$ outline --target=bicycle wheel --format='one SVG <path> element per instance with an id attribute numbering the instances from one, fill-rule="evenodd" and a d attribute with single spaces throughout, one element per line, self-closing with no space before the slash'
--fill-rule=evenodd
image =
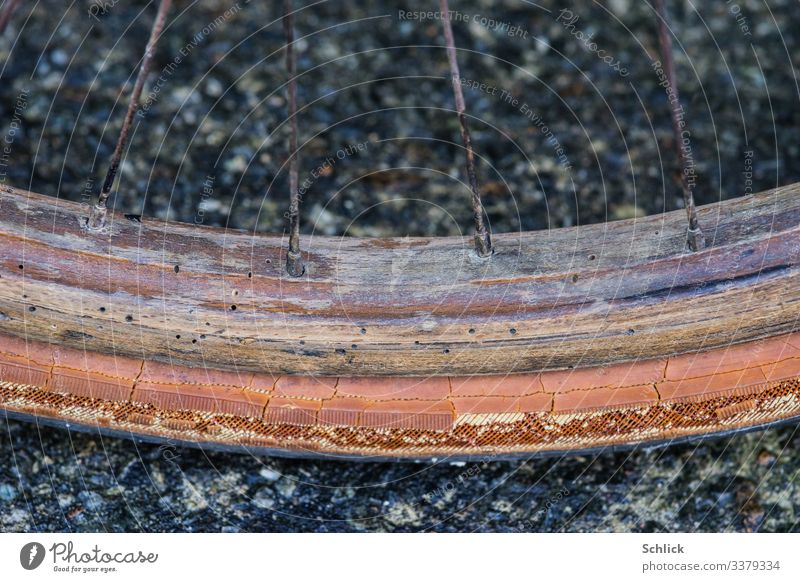
<path id="1" fill-rule="evenodd" d="M 85 206 L 6 186 L 0 204 L 0 407 L 12 413 L 135 436 L 274 453 L 344 455 L 358 457 L 413 457 L 530 454 L 660 442 L 745 429 L 796 418 L 800 412 L 800 338 L 794 331 L 798 310 L 797 231 L 800 221 L 799 184 L 696 208 L 689 197 L 685 209 L 649 217 L 547 231 L 488 235 L 475 176 L 462 96 L 455 89 L 476 223 L 475 236 L 371 239 L 315 237 L 303 247 L 298 235 L 299 199 L 292 196 L 289 238 L 122 216 L 105 206 L 125 147 L 125 124 L 99 204 L 89 213 Z M 150 47 L 162 35 L 166 2 L 156 21 Z M 128 113 L 136 112 L 143 84 L 137 83 Z M 703 240 L 696 237 L 698 225 L 706 225 Z"/>

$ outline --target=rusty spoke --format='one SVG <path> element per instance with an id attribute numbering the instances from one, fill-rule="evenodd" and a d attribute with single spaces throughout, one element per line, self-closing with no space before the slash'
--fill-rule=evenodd
<path id="1" fill-rule="evenodd" d="M 98 229 L 104 227 L 107 210 L 107 201 L 110 195 L 130 133 L 134 116 L 139 106 L 142 91 L 155 54 L 156 48 L 165 24 L 167 14 L 171 5 L 171 0 L 160 0 L 158 11 L 152 27 L 150 36 L 142 59 L 128 107 L 101 191 L 87 223 L 87 227 L 91 229 Z"/>
<path id="2" fill-rule="evenodd" d="M 300 249 L 300 231 L 299 210 L 300 206 L 299 185 L 298 133 L 297 109 L 296 60 L 294 48 L 294 20 L 292 0 L 284 0 L 284 13 L 283 22 L 286 41 L 286 65 L 288 77 L 287 98 L 287 113 L 290 121 L 289 164 L 289 182 L 290 194 L 289 217 L 289 247 L 286 264 L 288 273 L 294 277 L 301 277 L 305 270 Z"/>
<path id="3" fill-rule="evenodd" d="M 0 8 L 0 34 L 1 36 L 4 32 L 20 3 L 20 0 L 6 0 L 3 4 L 2 8 Z"/>
<path id="4" fill-rule="evenodd" d="M 462 141 L 466 156 L 466 168 L 472 196 L 472 206 L 475 228 L 475 246 L 477 254 L 482 257 L 489 257 L 492 253 L 491 235 L 484 219 L 484 211 L 479 188 L 475 163 L 475 157 L 466 117 L 466 107 L 460 80 L 460 73 L 456 56 L 456 51 L 453 33 L 450 21 L 450 14 L 447 0 L 440 0 L 440 10 L 442 17 L 447 54 L 456 106 L 460 124 Z"/>
<path id="5" fill-rule="evenodd" d="M 688 235 L 687 240 L 689 248 L 693 251 L 702 250 L 705 246 L 705 238 L 699 224 L 693 193 L 693 179 L 690 180 L 690 173 L 693 177 L 693 170 L 688 164 L 683 138 L 685 123 L 684 118 L 685 113 L 681 102 L 676 78 L 672 43 L 664 0 L 654 0 L 653 4 L 657 14 L 659 46 L 663 65 L 663 69 L 668 86 L 667 90 L 672 93 L 669 98 L 673 137 L 679 163 L 679 172 L 688 222 Z"/>

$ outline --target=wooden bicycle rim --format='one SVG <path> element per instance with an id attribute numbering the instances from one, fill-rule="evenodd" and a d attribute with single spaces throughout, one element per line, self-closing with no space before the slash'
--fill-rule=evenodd
<path id="1" fill-rule="evenodd" d="M 685 252 L 685 218 L 680 212 L 572 229 L 495 236 L 495 255 L 485 260 L 474 255 L 468 238 L 366 239 L 307 237 L 304 278 L 285 276 L 285 242 L 280 237 L 111 216 L 105 232 L 90 232 L 81 227 L 88 210 L 80 205 L 6 187 L 0 199 L 0 406 L 8 410 L 159 437 L 310 452 L 389 456 L 534 452 L 647 442 L 753 426 L 800 415 L 800 336 L 793 333 L 800 305 L 797 272 L 800 186 L 792 186 L 703 207 L 699 212 L 710 246 L 698 254 Z"/>

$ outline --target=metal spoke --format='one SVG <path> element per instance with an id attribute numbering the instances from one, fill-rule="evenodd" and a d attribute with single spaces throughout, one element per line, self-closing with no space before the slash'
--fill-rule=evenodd
<path id="1" fill-rule="evenodd" d="M 689 247 L 693 252 L 705 248 L 705 238 L 699 225 L 692 187 L 688 174 L 687 159 L 683 144 L 684 123 L 682 119 L 684 113 L 676 80 L 672 39 L 670 35 L 664 0 L 654 0 L 654 7 L 657 13 L 659 43 L 664 72 L 669 88 L 673 94 L 670 100 L 670 104 L 673 135 L 679 163 L 679 169 L 684 200 L 688 222 L 688 235 L 687 240 Z"/>
<path id="2" fill-rule="evenodd" d="M 0 8 L 0 34 L 1 36 L 4 32 L 20 3 L 20 0 L 6 0 L 3 4 L 2 8 Z"/>
<path id="3" fill-rule="evenodd" d="M 142 91 L 155 54 L 156 47 L 164 27 L 167 14 L 171 5 L 171 0 L 160 0 L 157 16 L 153 24 L 150 35 L 135 83 L 128 107 L 103 185 L 97 201 L 87 222 L 87 227 L 91 229 L 98 229 L 104 227 L 107 210 L 107 201 L 110 195 L 130 132 L 134 116 L 139 106 Z"/>
<path id="4" fill-rule="evenodd" d="M 292 0 L 284 0 L 284 12 L 283 22 L 286 41 L 286 66 L 289 79 L 287 91 L 287 111 L 290 123 L 289 181 L 290 195 L 289 218 L 289 249 L 287 255 L 287 272 L 294 277 L 299 277 L 303 275 L 305 270 L 300 249 L 299 214 L 300 201 L 299 190 L 298 127 L 297 117 L 296 60 L 294 49 L 294 20 Z"/>
<path id="5" fill-rule="evenodd" d="M 439 2 L 443 25 L 448 59 L 454 96 L 461 129 L 461 136 L 466 155 L 466 168 L 472 195 L 472 205 L 475 227 L 475 248 L 479 256 L 488 258 L 492 253 L 491 235 L 484 220 L 484 210 L 479 189 L 475 164 L 475 156 L 467 123 L 465 103 L 460 80 L 460 73 L 457 61 L 454 38 L 450 21 L 450 14 L 447 0 L 440 0 Z"/>

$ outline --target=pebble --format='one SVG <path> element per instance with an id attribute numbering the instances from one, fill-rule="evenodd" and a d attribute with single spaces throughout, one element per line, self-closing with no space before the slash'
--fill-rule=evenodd
<path id="1" fill-rule="evenodd" d="M 248 159 L 241 155 L 236 155 L 230 159 L 225 161 L 224 166 L 225 171 L 231 173 L 236 174 L 240 174 L 244 172 L 247 168 L 248 163 Z"/>
<path id="2" fill-rule="evenodd" d="M 69 61 L 69 57 L 66 52 L 60 49 L 56 49 L 51 53 L 50 58 L 51 62 L 56 65 L 60 67 L 64 67 Z"/>
<path id="3" fill-rule="evenodd" d="M 209 78 L 206 83 L 205 90 L 207 95 L 214 97 L 218 97 L 222 95 L 224 91 L 224 87 L 222 83 L 218 80 L 214 78 Z"/>
<path id="4" fill-rule="evenodd" d="M 273 508 L 275 504 L 274 498 L 275 494 L 273 490 L 266 488 L 260 488 L 250 501 L 257 507 L 261 509 L 269 510 Z"/>
<path id="5" fill-rule="evenodd" d="M 99 511 L 103 506 L 105 502 L 102 496 L 96 492 L 90 491 L 83 491 L 79 493 L 78 497 L 83 506 L 88 510 L 94 512 Z"/>
<path id="6" fill-rule="evenodd" d="M 18 492 L 17 488 L 10 484 L 6 483 L 0 483 L 0 500 L 5 501 L 12 501 L 18 496 Z"/>
<path id="7" fill-rule="evenodd" d="M 762 466 L 768 466 L 773 464 L 776 460 L 776 456 L 771 452 L 765 449 L 760 451 L 757 457 L 757 463 Z"/>
<path id="8" fill-rule="evenodd" d="M 268 481 L 272 482 L 276 481 L 281 478 L 282 475 L 277 471 L 270 468 L 265 467 L 260 470 L 259 473 L 260 476 Z"/>

